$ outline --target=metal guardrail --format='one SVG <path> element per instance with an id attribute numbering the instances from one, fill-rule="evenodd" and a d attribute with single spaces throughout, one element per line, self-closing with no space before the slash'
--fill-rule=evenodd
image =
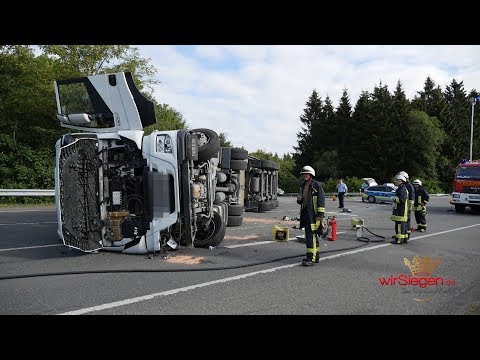
<path id="1" fill-rule="evenodd" d="M 55 190 L 43 189 L 0 189 L 0 196 L 55 196 Z"/>

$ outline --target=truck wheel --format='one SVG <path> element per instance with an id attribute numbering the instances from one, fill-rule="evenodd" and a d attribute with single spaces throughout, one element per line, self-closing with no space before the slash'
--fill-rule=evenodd
<path id="1" fill-rule="evenodd" d="M 243 221 L 243 217 L 241 216 L 228 216 L 228 222 L 227 226 L 230 227 L 240 226 L 241 225 Z"/>
<path id="2" fill-rule="evenodd" d="M 232 148 L 231 151 L 231 159 L 238 160 L 246 160 L 248 157 L 248 151 L 243 149 L 237 148 Z"/>
<path id="3" fill-rule="evenodd" d="M 228 208 L 228 216 L 237 216 L 242 215 L 244 208 L 244 206 L 242 205 L 229 205 Z"/>
<path id="4" fill-rule="evenodd" d="M 262 168 L 268 170 L 275 170 L 273 169 L 274 165 L 274 161 L 268 160 L 262 160 Z"/>
<path id="5" fill-rule="evenodd" d="M 248 165 L 246 161 L 242 160 L 231 160 L 230 163 L 230 168 L 233 170 L 246 170 Z"/>
<path id="6" fill-rule="evenodd" d="M 262 163 L 262 160 L 256 159 L 250 159 L 249 162 L 250 167 L 253 168 L 261 168 L 262 166 L 261 167 Z"/>
<path id="7" fill-rule="evenodd" d="M 225 224 L 222 220 L 221 216 L 215 211 L 213 218 L 209 225 L 206 228 L 197 230 L 194 242 L 195 247 L 205 248 L 211 246 L 218 246 L 223 240 L 226 232 L 226 228 Z"/>
<path id="8" fill-rule="evenodd" d="M 457 204 L 455 204 L 455 211 L 458 213 L 463 213 L 461 214 L 465 213 L 465 205 Z"/>
<path id="9" fill-rule="evenodd" d="M 258 205 L 258 210 L 261 211 L 267 211 L 271 210 L 271 204 L 267 202 L 260 202 Z"/>
<path id="10" fill-rule="evenodd" d="M 202 128 L 198 128 L 200 129 L 195 129 L 190 132 L 199 136 L 198 145 L 198 161 L 204 161 L 209 159 L 215 156 L 220 150 L 220 142 L 218 134 L 213 130 Z"/>

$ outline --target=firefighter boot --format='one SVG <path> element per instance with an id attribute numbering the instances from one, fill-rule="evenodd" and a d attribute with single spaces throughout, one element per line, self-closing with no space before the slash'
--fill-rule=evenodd
<path id="1" fill-rule="evenodd" d="M 308 252 L 306 257 L 302 262 L 302 266 L 311 266 L 315 265 L 315 262 L 313 261 L 313 257 L 312 253 Z"/>

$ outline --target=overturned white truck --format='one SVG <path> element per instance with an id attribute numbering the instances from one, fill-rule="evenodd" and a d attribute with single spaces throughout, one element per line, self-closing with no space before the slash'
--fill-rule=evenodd
<path id="1" fill-rule="evenodd" d="M 209 129 L 154 131 L 149 135 L 144 134 L 143 128 L 156 122 L 153 103 L 142 95 L 135 85 L 130 72 L 122 72 L 54 81 L 57 106 L 57 118 L 63 127 L 73 129 L 71 133 L 63 135 L 56 144 L 55 193 L 59 235 L 65 245 L 86 252 L 93 252 L 101 249 L 137 254 L 163 251 L 183 245 L 199 247 L 217 246 L 223 241 L 229 217 L 233 225 L 239 222 L 233 216 L 241 217 L 240 205 L 232 194 L 238 194 L 243 181 L 237 170 L 226 168 L 226 164 L 233 164 L 235 168 L 247 168 L 228 157 L 232 153 L 221 148 L 218 133 Z M 228 190 L 230 196 L 224 195 L 222 190 Z"/>

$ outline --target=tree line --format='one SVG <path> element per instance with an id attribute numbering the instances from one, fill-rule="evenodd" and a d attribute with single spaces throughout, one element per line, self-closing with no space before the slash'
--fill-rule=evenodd
<path id="1" fill-rule="evenodd" d="M 378 183 L 392 182 L 394 175 L 402 170 L 408 172 L 411 179 L 421 178 L 431 191 L 451 193 L 455 168 L 462 159 L 470 159 L 471 105 L 468 98 L 479 96 L 474 88 L 467 94 L 462 83 L 455 79 L 443 90 L 428 76 L 424 83 L 424 88 L 416 94 L 412 100 L 407 99 L 400 79 L 392 94 L 386 85 L 375 86 L 372 92 L 363 91 L 353 107 L 351 104 L 347 90 L 344 90 L 336 109 L 328 96 L 322 99 L 314 89 L 300 118 L 302 128 L 297 134 L 297 144 L 292 158 L 295 164 L 292 175 L 298 174 L 302 166 L 309 164 L 316 170 L 317 178 L 323 181 L 332 178 L 337 179 L 341 177 L 374 177 Z M 478 134 L 478 111 L 474 112 L 473 159 L 480 158 L 480 138 Z"/>

